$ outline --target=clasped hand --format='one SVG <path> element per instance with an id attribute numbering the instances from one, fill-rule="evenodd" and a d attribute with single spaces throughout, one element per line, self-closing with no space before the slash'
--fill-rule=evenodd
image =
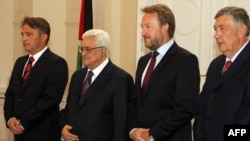
<path id="1" fill-rule="evenodd" d="M 150 141 L 149 134 L 149 129 L 147 128 L 138 128 L 134 130 L 131 134 L 133 141 Z"/>
<path id="2" fill-rule="evenodd" d="M 21 124 L 20 122 L 21 121 L 16 118 L 14 117 L 10 119 L 8 125 L 9 129 L 12 133 L 16 135 L 21 134 L 23 133 L 24 129 Z"/>
<path id="3" fill-rule="evenodd" d="M 70 133 L 70 131 L 73 127 L 69 125 L 65 125 L 62 130 L 61 133 L 64 140 L 65 141 L 79 141 L 79 139 L 77 135 Z"/>

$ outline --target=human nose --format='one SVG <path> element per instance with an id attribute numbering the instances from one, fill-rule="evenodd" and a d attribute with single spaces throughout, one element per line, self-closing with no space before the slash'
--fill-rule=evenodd
<path id="1" fill-rule="evenodd" d="M 142 28 L 141 31 L 141 36 L 142 36 L 146 35 L 146 31 L 145 28 Z"/>
<path id="2" fill-rule="evenodd" d="M 22 41 L 23 41 L 27 40 L 27 36 L 24 34 L 22 34 Z"/>
<path id="3" fill-rule="evenodd" d="M 87 51 L 87 50 L 83 48 L 81 51 L 81 55 L 84 56 L 86 56 L 88 52 Z"/>
<path id="4" fill-rule="evenodd" d="M 214 38 L 216 39 L 220 37 L 221 36 L 221 32 L 218 28 L 216 31 L 215 29 Z"/>

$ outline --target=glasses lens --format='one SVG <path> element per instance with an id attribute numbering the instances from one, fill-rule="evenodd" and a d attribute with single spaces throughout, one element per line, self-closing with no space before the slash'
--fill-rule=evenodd
<path id="1" fill-rule="evenodd" d="M 95 49 L 101 48 L 103 47 L 96 47 L 92 48 L 88 47 L 79 47 L 79 51 L 81 54 L 84 50 L 85 51 L 88 53 Z"/>

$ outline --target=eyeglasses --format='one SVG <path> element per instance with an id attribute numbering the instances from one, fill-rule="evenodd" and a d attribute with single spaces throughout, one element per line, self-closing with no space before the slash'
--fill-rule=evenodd
<path id="1" fill-rule="evenodd" d="M 100 48 L 104 48 L 102 47 L 93 47 L 95 48 L 87 47 L 79 47 L 79 53 L 83 53 L 81 52 L 86 51 L 88 53 L 90 53 L 92 50 Z"/>

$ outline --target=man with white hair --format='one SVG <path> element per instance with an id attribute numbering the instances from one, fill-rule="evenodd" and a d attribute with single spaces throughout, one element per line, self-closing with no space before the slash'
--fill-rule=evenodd
<path id="1" fill-rule="evenodd" d="M 69 141 L 123 141 L 128 140 L 127 115 L 127 103 L 129 95 L 133 92 L 133 78 L 126 72 L 112 63 L 108 56 L 108 51 L 110 44 L 110 38 L 107 32 L 97 29 L 91 29 L 84 33 L 82 37 L 82 46 L 80 50 L 82 57 L 84 68 L 74 73 L 72 77 L 69 89 L 67 101 L 65 108 L 62 112 L 61 125 L 61 133 L 64 140 Z M 86 82 L 92 83 L 90 85 Z"/>

